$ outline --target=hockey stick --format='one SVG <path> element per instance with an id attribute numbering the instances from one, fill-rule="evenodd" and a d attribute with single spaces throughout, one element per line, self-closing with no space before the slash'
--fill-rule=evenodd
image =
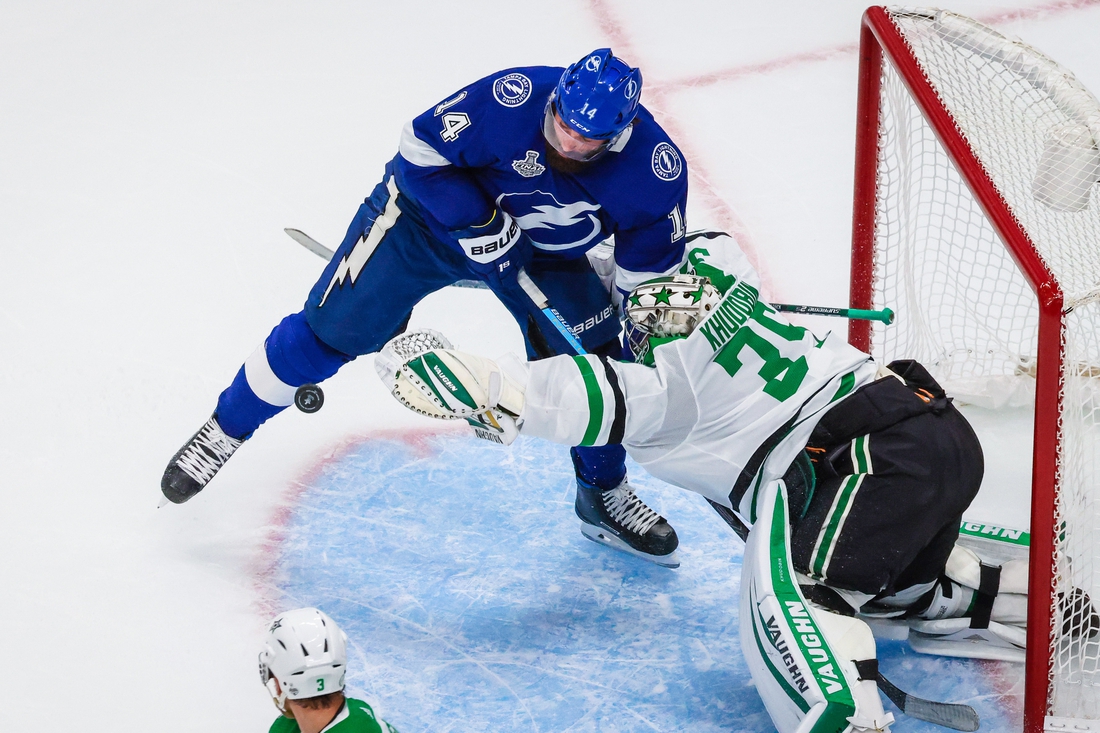
<path id="1" fill-rule="evenodd" d="M 879 321 L 890 325 L 895 318 L 892 309 L 872 310 L 837 308 L 816 306 L 772 303 L 773 307 L 780 311 L 814 315 L 843 317 L 849 319 Z M 284 232 L 302 246 L 327 261 L 334 256 L 335 252 L 300 230 L 295 228 L 284 228 Z M 452 284 L 457 287 L 480 289 L 488 289 L 487 285 L 479 280 L 465 279 Z M 531 296 L 537 304 L 546 302 L 546 298 L 536 286 L 535 291 L 542 297 Z M 547 312 L 548 318 L 555 322 L 560 321 L 560 313 L 556 318 Z M 545 306 L 540 305 L 540 310 Z"/>
<path id="2" fill-rule="evenodd" d="M 547 319 L 566 340 L 575 351 L 576 355 L 583 355 L 587 353 L 562 315 L 555 309 L 551 307 L 546 296 L 522 267 L 517 274 L 517 282 L 532 301 L 546 317 Z"/>
<path id="3" fill-rule="evenodd" d="M 284 232 L 300 245 L 311 252 L 328 261 L 334 256 L 335 252 L 300 230 L 295 228 L 284 228 Z M 459 287 L 477 289 L 488 289 L 488 286 L 477 280 L 460 280 L 452 285 Z"/>
<path id="4" fill-rule="evenodd" d="M 812 315 L 833 316 L 857 320 L 866 320 L 879 321 L 889 325 L 894 321 L 894 312 L 890 309 L 872 310 L 837 308 L 804 305 L 778 304 L 772 303 L 773 307 L 780 311 Z"/>
<path id="5" fill-rule="evenodd" d="M 520 269 L 516 279 L 523 290 L 546 317 L 549 322 L 555 327 L 580 356 L 587 353 L 572 331 L 569 325 L 557 310 L 551 307 L 546 296 L 531 279 L 524 269 Z M 297 228 L 284 228 L 284 232 L 302 246 L 325 260 L 331 260 L 336 253 Z M 459 280 L 453 286 L 467 288 L 488 289 L 488 285 L 476 280 Z"/>
<path id="6" fill-rule="evenodd" d="M 928 700 L 914 696 L 901 690 L 890 682 L 882 673 L 878 672 L 876 681 L 879 688 L 906 716 L 955 730 L 969 732 L 978 731 L 980 724 L 980 718 L 974 709 L 968 705 L 947 703 Z"/>

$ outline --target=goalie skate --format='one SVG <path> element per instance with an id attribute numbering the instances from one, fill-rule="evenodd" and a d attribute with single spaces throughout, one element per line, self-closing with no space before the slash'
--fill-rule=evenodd
<path id="1" fill-rule="evenodd" d="M 675 531 L 664 518 L 651 510 L 642 500 L 637 497 L 625 479 L 618 487 L 604 491 L 578 480 L 575 510 L 582 522 L 581 531 L 584 536 L 593 541 L 666 567 L 675 568 L 681 563 L 676 553 L 678 538 Z"/>

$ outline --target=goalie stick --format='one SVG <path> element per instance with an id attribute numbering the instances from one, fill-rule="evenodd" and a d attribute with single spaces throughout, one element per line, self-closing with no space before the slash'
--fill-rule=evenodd
<path id="1" fill-rule="evenodd" d="M 895 318 L 892 309 L 871 310 L 802 305 L 771 303 L 779 311 L 816 315 L 841 317 L 853 320 L 871 320 L 891 324 Z M 333 257 L 335 252 L 300 230 L 295 228 L 284 228 L 284 232 L 302 246 L 327 261 Z M 480 289 L 488 289 L 487 285 L 477 280 L 467 279 L 457 281 L 453 285 L 457 287 Z M 556 317 L 547 312 L 547 317 L 556 323 L 560 322 L 560 314 Z"/>
<path id="2" fill-rule="evenodd" d="M 907 716 L 954 730 L 970 732 L 977 731 L 980 725 L 980 720 L 976 711 L 968 705 L 939 702 L 920 698 L 905 692 L 890 682 L 881 672 L 877 672 L 876 681 L 880 690 Z"/>
<path id="3" fill-rule="evenodd" d="M 835 308 L 818 306 L 783 304 L 771 304 L 779 311 L 813 315 L 842 317 L 854 320 L 864 320 L 879 321 L 888 325 L 894 322 L 894 312 L 887 307 L 880 310 L 869 310 L 849 308 Z"/>

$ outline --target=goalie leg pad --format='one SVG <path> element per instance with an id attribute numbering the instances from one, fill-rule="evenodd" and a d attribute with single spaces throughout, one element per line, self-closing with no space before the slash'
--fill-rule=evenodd
<path id="1" fill-rule="evenodd" d="M 767 487 L 759 505 L 762 509 L 746 543 L 741 586 L 740 633 L 742 648 L 757 688 L 779 733 L 888 731 L 894 716 L 885 712 L 874 679 L 862 681 L 855 662 L 875 658 L 874 638 L 864 621 L 843 617 L 810 607 L 799 588 L 791 560 L 786 488 L 780 480 Z"/>

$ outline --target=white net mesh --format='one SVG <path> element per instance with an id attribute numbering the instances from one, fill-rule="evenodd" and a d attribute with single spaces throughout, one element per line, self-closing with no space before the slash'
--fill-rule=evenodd
<path id="1" fill-rule="evenodd" d="M 1100 105 L 1070 74 L 1036 50 L 963 17 L 945 12 L 892 10 L 891 17 L 961 133 L 1061 287 L 1067 308 L 1056 517 L 1056 583 L 1064 601 L 1053 626 L 1050 715 L 1100 719 L 1100 648 L 1088 638 L 1095 628 L 1079 591 L 1100 599 L 1100 516 L 1097 462 L 1100 451 L 1100 302 L 1100 193 L 1094 185 L 1100 175 Z M 895 309 L 895 326 L 875 325 L 871 348 L 878 359 L 915 358 L 925 363 L 951 394 L 986 408 L 1033 404 L 1038 320 L 1038 299 L 888 60 L 882 75 L 874 262 L 874 307 Z"/>

